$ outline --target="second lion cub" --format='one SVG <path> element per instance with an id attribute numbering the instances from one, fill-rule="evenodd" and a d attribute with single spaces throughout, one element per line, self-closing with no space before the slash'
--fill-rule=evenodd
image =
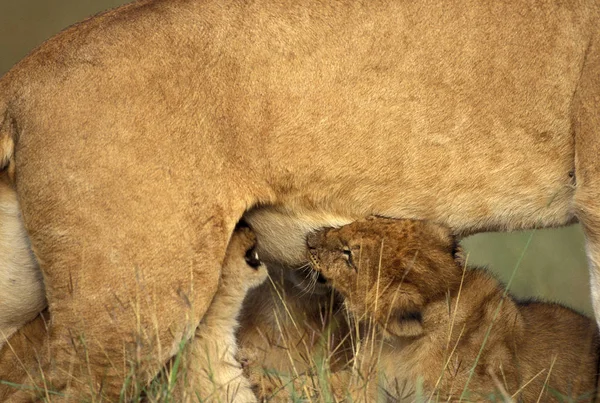
<path id="1" fill-rule="evenodd" d="M 374 393 L 384 393 L 393 400 L 414 399 L 415 385 L 422 384 L 424 398 L 433 397 L 442 401 L 463 400 L 478 401 L 511 396 L 518 401 L 551 401 L 575 396 L 580 401 L 591 401 L 595 393 L 598 363 L 598 329 L 590 319 L 557 304 L 536 302 L 520 303 L 511 298 L 497 281 L 483 270 L 465 268 L 465 262 L 449 229 L 423 221 L 370 218 L 335 229 L 325 229 L 308 236 L 309 257 L 314 268 L 322 273 L 345 299 L 346 308 L 361 330 L 362 345 L 356 356 L 351 389 L 355 401 L 374 401 Z"/>

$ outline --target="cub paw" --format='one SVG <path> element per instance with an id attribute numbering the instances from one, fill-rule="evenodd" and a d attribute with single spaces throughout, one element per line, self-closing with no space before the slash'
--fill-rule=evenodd
<path id="1" fill-rule="evenodd" d="M 248 251 L 255 248 L 256 244 L 256 236 L 250 228 L 246 227 L 238 227 L 233 233 L 229 245 L 228 250 L 228 254 L 232 256 L 245 256 Z"/>

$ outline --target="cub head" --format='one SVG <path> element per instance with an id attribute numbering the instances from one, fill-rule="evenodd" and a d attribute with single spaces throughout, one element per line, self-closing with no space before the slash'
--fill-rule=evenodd
<path id="1" fill-rule="evenodd" d="M 424 221 L 404 220 L 370 217 L 336 229 L 332 228 L 317 231 L 307 236 L 308 256 L 313 268 L 321 273 L 344 298 L 346 307 L 356 320 L 373 320 L 388 332 L 397 336 L 416 336 L 422 333 L 422 310 L 429 302 L 444 297 L 449 289 L 459 285 L 462 277 L 463 264 L 456 241 L 448 228 Z"/>

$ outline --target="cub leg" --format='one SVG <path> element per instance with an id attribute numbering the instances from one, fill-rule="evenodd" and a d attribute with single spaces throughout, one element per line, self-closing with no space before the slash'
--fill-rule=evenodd
<path id="1" fill-rule="evenodd" d="M 199 398 L 203 401 L 250 403 L 257 401 L 248 379 L 243 375 L 240 363 L 236 360 L 237 348 L 235 333 L 239 325 L 238 318 L 244 299 L 248 291 L 262 283 L 267 277 L 266 267 L 258 261 L 254 248 L 256 241 L 254 235 L 249 228 L 240 228 L 234 232 L 229 244 L 221 273 L 221 280 L 213 301 L 196 330 L 195 337 L 183 352 L 184 365 L 181 375 L 185 378 L 183 396 L 176 400 L 181 401 L 195 401 Z"/>

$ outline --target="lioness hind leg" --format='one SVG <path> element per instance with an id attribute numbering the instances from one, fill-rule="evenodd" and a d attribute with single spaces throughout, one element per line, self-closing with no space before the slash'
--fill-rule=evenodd
<path id="1" fill-rule="evenodd" d="M 575 171 L 576 175 L 575 211 L 578 218 L 583 227 L 586 238 L 586 249 L 589 262 L 592 300 L 597 323 L 600 325 L 600 79 L 600 46 L 598 42 L 600 35 L 596 35 L 595 40 L 589 48 L 578 89 L 574 99 L 573 112 L 575 139 Z"/>
<path id="2" fill-rule="evenodd" d="M 187 214 L 184 220 L 179 220 L 155 207 L 133 212 L 135 217 L 110 217 L 106 215 L 92 224 L 97 231 L 90 231 L 90 224 L 64 223 L 74 215 L 55 204 L 53 214 L 46 216 L 46 225 L 37 228 L 69 228 L 58 236 L 52 230 L 35 232 L 31 238 L 47 280 L 47 294 L 51 319 L 48 337 L 36 351 L 26 351 L 24 360 L 35 365 L 25 367 L 26 379 L 15 379 L 15 383 L 23 385 L 17 395 L 27 395 L 27 401 L 45 400 L 49 395 L 52 402 L 73 401 L 118 400 L 121 394 L 126 402 L 135 398 L 150 380 L 154 378 L 166 361 L 176 353 L 182 340 L 190 337 L 210 303 L 217 288 L 220 268 L 228 239 L 238 217 L 244 212 L 225 203 L 218 207 L 205 206 L 201 215 Z M 0 389 L 0 394 L 10 394 L 3 389 L 15 388 L 4 384 Z M 136 224 L 128 226 L 117 224 L 117 220 Z M 35 354 L 39 355 L 39 363 L 29 357 Z M 20 401 L 21 397 L 13 396 L 9 400 Z M 116 227 L 122 234 L 114 233 Z"/>

